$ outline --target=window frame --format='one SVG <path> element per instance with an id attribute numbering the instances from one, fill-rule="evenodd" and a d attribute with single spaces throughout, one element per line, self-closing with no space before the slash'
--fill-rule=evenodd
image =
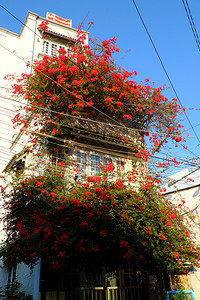
<path id="1" fill-rule="evenodd" d="M 77 174 L 78 178 L 85 175 L 92 176 L 98 175 L 100 172 L 100 167 L 97 165 L 101 162 L 103 166 L 107 166 L 110 162 L 114 165 L 115 169 L 115 171 L 125 171 L 125 165 L 124 160 L 119 157 L 117 157 L 111 156 L 101 152 L 91 152 L 78 149 L 75 153 L 75 158 L 77 169 Z"/>
<path id="2" fill-rule="evenodd" d="M 43 44 L 42 53 L 49 54 L 49 42 L 45 40 L 44 39 Z"/>
<path id="3" fill-rule="evenodd" d="M 58 48 L 58 44 L 52 43 L 51 44 L 51 56 L 53 56 L 57 54 Z"/>
<path id="4" fill-rule="evenodd" d="M 44 41 L 43 39 L 42 48 L 42 53 L 51 56 L 57 55 L 60 49 L 64 49 L 66 51 L 66 55 L 69 55 L 70 51 L 70 47 L 65 45 L 63 45 L 59 43 L 54 42 L 50 42 L 50 41 L 45 39 Z"/>

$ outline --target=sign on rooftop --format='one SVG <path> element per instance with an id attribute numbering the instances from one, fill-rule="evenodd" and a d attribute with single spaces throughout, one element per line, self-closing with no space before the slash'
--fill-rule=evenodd
<path id="1" fill-rule="evenodd" d="M 53 21 L 60 24 L 70 27 L 72 27 L 72 20 L 68 19 L 65 19 L 58 16 L 56 14 L 47 12 L 46 18 L 49 20 Z"/>

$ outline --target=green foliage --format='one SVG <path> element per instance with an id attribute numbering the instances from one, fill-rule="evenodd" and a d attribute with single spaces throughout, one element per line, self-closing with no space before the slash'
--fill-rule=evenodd
<path id="1" fill-rule="evenodd" d="M 183 288 L 181 287 L 178 292 L 178 293 L 171 294 L 167 294 L 167 297 L 171 300 L 193 300 L 194 298 L 190 295 L 189 295 L 186 293 L 185 293 Z"/>
<path id="2" fill-rule="evenodd" d="M 61 173 L 46 171 L 43 176 L 34 176 L 17 180 L 10 195 L 7 203 L 9 210 L 6 218 L 8 235 L 7 246 L 3 252 L 5 263 L 9 266 L 23 261 L 32 267 L 40 257 L 55 269 L 61 269 L 72 263 L 78 267 L 90 264 L 97 265 L 105 265 L 111 271 L 124 264 L 131 263 L 138 270 L 142 270 L 150 273 L 160 268 L 167 270 L 173 273 L 177 272 L 182 273 L 187 272 L 188 268 L 183 263 L 197 264 L 199 256 L 185 222 L 181 216 L 184 210 L 183 204 L 178 209 L 163 197 L 157 189 L 157 184 L 152 177 L 141 178 L 135 175 L 136 171 L 131 174 L 120 176 L 113 170 L 113 166 L 109 165 L 101 176 L 90 176 L 71 184 L 65 182 Z"/>
<path id="3" fill-rule="evenodd" d="M 182 217 L 184 209 L 182 204 L 177 208 L 162 196 L 157 188 L 158 182 L 152 178 L 133 170 L 128 174 L 118 175 L 111 163 L 106 167 L 100 166 L 103 172 L 99 177 L 87 176 L 74 183 L 66 182 L 64 174 L 68 166 L 61 171 L 49 171 L 47 167 L 43 176 L 21 176 L 11 183 L 12 189 L 5 197 L 7 213 L 5 220 L 7 231 L 7 245 L 2 253 L 7 266 L 12 266 L 21 261 L 33 267 L 40 257 L 55 269 L 62 269 L 71 264 L 81 267 L 90 264 L 94 266 L 104 265 L 111 272 L 121 265 L 129 263 L 137 270 L 153 274 L 158 268 L 173 273 L 186 273 L 188 269 L 188 261 L 192 265 L 198 265 L 199 254 L 195 247 L 187 222 L 192 222 L 192 217 L 189 213 L 184 221 Z M 127 72 L 116 66 L 111 55 L 118 51 L 115 38 L 90 47 L 84 44 L 84 38 L 79 31 L 77 43 L 68 55 L 62 48 L 56 57 L 44 56 L 43 60 L 35 62 L 34 72 L 28 76 L 24 74 L 13 87 L 13 92 L 26 100 L 27 104 L 13 119 L 14 126 L 23 126 L 30 135 L 33 146 L 43 151 L 59 155 L 63 153 L 73 135 L 78 139 L 79 135 L 94 140 L 99 139 L 105 143 L 116 144 L 116 140 L 124 146 L 126 153 L 130 153 L 135 160 L 145 162 L 170 138 L 179 143 L 182 139 L 180 135 L 180 125 L 177 119 L 180 110 L 175 98 L 169 101 L 161 93 L 164 88 L 150 86 L 147 78 L 144 84 L 138 84 L 131 78 L 136 72 Z M 149 136 L 151 154 L 144 148 L 144 135 Z M 103 130 L 99 121 L 112 124 L 105 128 L 106 134 L 98 134 Z M 121 126 L 118 133 L 111 127 L 116 124 Z M 97 121 L 95 126 L 90 120 Z"/>
<path id="4" fill-rule="evenodd" d="M 11 298 L 17 300 L 32 300 L 32 296 L 30 295 L 25 295 L 27 294 L 23 291 L 21 291 L 21 288 L 22 284 L 16 280 L 15 280 L 11 283 L 7 283 L 7 284 L 3 290 L 1 291 L 3 295 L 5 295 L 8 299 Z"/>

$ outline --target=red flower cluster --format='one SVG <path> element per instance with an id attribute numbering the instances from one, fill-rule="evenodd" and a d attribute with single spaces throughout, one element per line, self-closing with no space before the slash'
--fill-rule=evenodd
<path id="1" fill-rule="evenodd" d="M 42 21 L 38 26 L 42 31 L 46 31 L 48 28 L 49 23 L 46 21 Z"/>
<path id="2" fill-rule="evenodd" d="M 88 265 L 91 261 L 98 266 L 102 264 L 112 271 L 128 261 L 136 267 L 152 273 L 158 265 L 168 271 L 186 272 L 186 268 L 177 259 L 197 265 L 199 256 L 190 236 L 190 232 L 182 218 L 183 202 L 177 209 L 161 195 L 157 188 L 160 181 L 142 174 L 142 170 L 133 170 L 128 174 L 120 175 L 112 163 L 98 165 L 103 175 L 84 177 L 74 183 L 65 183 L 64 176 L 68 163 L 62 161 L 57 164 L 57 170 L 52 172 L 47 169 L 44 176 L 34 176 L 14 182 L 12 192 L 4 198 L 9 199 L 6 221 L 8 235 L 7 246 L 3 252 L 7 266 L 11 266 L 21 261 L 33 266 L 40 256 L 56 269 L 65 267 L 72 261 L 79 266 Z M 60 50 L 57 56 L 50 57 L 44 56 L 43 60 L 35 62 L 33 74 L 23 75 L 13 86 L 13 92 L 26 100 L 27 104 L 13 120 L 13 126 L 23 126 L 30 135 L 33 147 L 44 144 L 44 135 L 46 139 L 45 148 L 41 150 L 45 156 L 48 151 L 62 158 L 63 148 L 67 147 L 64 139 L 69 135 L 69 128 L 77 134 L 86 135 L 95 140 L 98 134 L 98 139 L 119 145 L 133 156 L 136 161 L 144 164 L 170 138 L 176 142 L 182 141 L 180 134 L 180 126 L 177 120 L 179 108 L 175 99 L 169 101 L 161 93 L 164 88 L 151 87 L 147 78 L 144 84 L 138 84 L 130 77 L 138 73 L 125 71 L 115 65 L 111 54 L 119 51 L 116 45 L 116 38 L 104 41 L 98 47 L 93 40 L 91 46 L 85 44 L 85 34 L 78 31 L 77 42 L 68 55 L 65 50 Z M 119 132 L 111 132 L 101 133 L 102 122 L 121 125 Z M 89 122 L 93 120 L 97 126 L 90 131 L 82 126 L 85 121 Z M 144 137 L 149 139 L 151 150 L 144 149 Z M 48 24 L 43 21 L 38 27 L 44 31 L 48 29 Z M 169 166 L 170 162 L 162 162 L 159 167 Z M 79 168 L 73 164 L 73 169 Z M 174 164 L 179 163 L 173 159 Z"/>
<path id="3" fill-rule="evenodd" d="M 87 185 L 77 181 L 69 186 L 64 181 L 60 173 L 51 173 L 46 172 L 44 176 L 36 176 L 25 178 L 17 182 L 9 198 L 9 209 L 6 217 L 9 235 L 6 248 L 3 252 L 7 266 L 23 261 L 29 265 L 34 265 L 40 257 L 48 262 L 55 269 L 61 269 L 73 260 L 78 266 L 89 263 L 92 259 L 94 265 L 105 264 L 110 270 L 125 263 L 130 262 L 151 272 L 155 265 L 160 265 L 168 270 L 172 269 L 181 272 L 187 272 L 186 268 L 179 262 L 190 261 L 193 265 L 198 264 L 199 255 L 190 237 L 189 229 L 185 227 L 185 222 L 181 216 L 183 212 L 183 206 L 179 208 L 163 198 L 159 192 L 155 192 L 156 181 L 148 175 L 143 183 L 139 178 L 137 189 L 133 188 L 131 176 L 135 182 L 137 172 L 133 170 L 132 174 L 123 175 L 123 179 L 115 176 L 111 181 L 109 176 L 103 176 L 85 178 Z M 148 261 L 148 269 L 145 262 Z M 150 253 L 155 253 L 155 257 Z"/>
<path id="4" fill-rule="evenodd" d="M 131 75 L 137 75 L 135 71 L 131 72 L 125 71 L 114 65 L 112 54 L 119 51 L 116 45 L 116 38 L 111 39 L 103 42 L 97 46 L 95 41 L 91 41 L 91 46 L 85 44 L 85 33 L 78 30 L 78 42 L 75 47 L 72 47 L 69 55 L 64 49 L 61 49 L 58 54 L 52 57 L 44 56 L 43 60 L 35 62 L 33 74 L 27 75 L 23 74 L 13 86 L 13 92 L 19 96 L 23 95 L 28 104 L 24 109 L 28 112 L 25 114 L 22 110 L 13 120 L 13 125 L 22 125 L 27 128 L 34 125 L 30 121 L 29 114 L 34 115 L 34 124 L 35 129 L 30 132 L 38 131 L 42 128 L 43 134 L 54 135 L 65 135 L 66 129 L 65 125 L 69 125 L 65 114 L 77 116 L 110 123 L 121 123 L 131 128 L 138 129 L 131 138 L 124 137 L 123 142 L 137 150 L 136 159 L 146 160 L 151 157 L 151 153 L 155 153 L 170 137 L 177 142 L 181 142 L 180 131 L 181 127 L 177 120 L 178 113 L 180 108 L 175 98 L 170 101 L 161 94 L 164 87 L 155 88 L 147 84 L 149 80 L 145 78 L 145 84 L 138 84 L 132 80 Z M 152 150 L 148 152 L 143 149 L 143 135 L 146 134 L 149 138 Z M 47 30 L 48 26 L 48 22 L 43 21 L 39 26 L 40 29 Z M 41 117 L 41 107 L 48 107 L 48 110 L 42 110 L 43 119 Z M 152 133 L 155 129 L 161 128 L 160 133 Z M 32 140 L 36 142 L 41 138 L 37 136 Z M 118 140 L 122 140 L 122 133 Z M 141 143 L 137 141 L 141 138 Z"/>

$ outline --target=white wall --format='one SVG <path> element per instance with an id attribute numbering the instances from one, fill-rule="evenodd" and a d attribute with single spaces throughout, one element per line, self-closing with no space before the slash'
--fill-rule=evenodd
<path id="1" fill-rule="evenodd" d="M 0 146 L 4 147 L 4 151 L 0 149 L 0 153 L 2 160 L 0 163 L 0 174 L 14 154 L 22 150 L 23 148 L 22 140 L 18 143 L 18 147 L 13 151 L 9 150 L 13 138 L 13 134 L 18 132 L 13 130 L 11 120 L 17 113 L 16 107 L 20 105 L 14 100 L 16 100 L 10 91 L 11 82 L 3 79 L 8 74 L 14 74 L 17 76 L 24 72 L 29 73 L 31 72 L 31 67 L 27 67 L 27 63 L 39 58 L 39 53 L 41 53 L 43 41 L 42 36 L 42 32 L 38 30 L 38 25 L 47 19 L 38 16 L 37 14 L 29 12 L 26 17 L 25 24 L 19 34 L 14 33 L 0 27 L 0 44 L 4 45 L 0 49 L 0 123 Z M 77 35 L 77 30 L 49 21 L 49 29 L 54 32 L 76 39 Z M 12 101 L 9 99 L 12 98 Z"/>
<path id="2" fill-rule="evenodd" d="M 38 300 L 39 289 L 40 273 L 40 260 L 37 265 L 31 270 L 28 266 L 23 263 L 17 265 L 16 274 L 16 280 L 21 283 L 24 285 L 20 288 L 20 289 L 26 293 L 27 295 L 29 294 L 33 296 L 33 300 Z M 8 282 L 8 269 L 4 268 L 2 268 L 3 266 L 3 262 L 4 261 L 0 260 L 0 268 L 1 266 L 0 275 L 0 287 L 1 291 L 0 294 L 3 294 L 3 291 L 5 287 Z"/>
<path id="3" fill-rule="evenodd" d="M 192 210 L 195 216 L 196 216 L 195 221 L 195 227 L 193 227 L 193 231 L 196 237 L 198 245 L 199 243 L 200 245 L 200 225 L 199 227 L 200 221 L 200 186 L 195 186 L 187 189 L 185 189 L 175 192 L 167 194 L 167 198 L 171 201 L 176 204 L 180 203 L 180 199 L 184 199 L 188 208 L 188 209 Z M 200 268 L 196 268 L 188 275 L 188 279 L 189 289 L 194 291 L 195 295 L 195 299 L 200 299 Z"/>
<path id="4" fill-rule="evenodd" d="M 39 287 L 40 275 L 40 262 L 38 262 L 38 264 L 32 270 L 26 265 L 22 263 L 17 266 L 17 280 L 21 283 L 23 283 L 23 287 L 22 290 L 23 290 L 27 293 L 25 294 L 29 294 L 33 295 L 33 300 L 38 300 Z"/>

